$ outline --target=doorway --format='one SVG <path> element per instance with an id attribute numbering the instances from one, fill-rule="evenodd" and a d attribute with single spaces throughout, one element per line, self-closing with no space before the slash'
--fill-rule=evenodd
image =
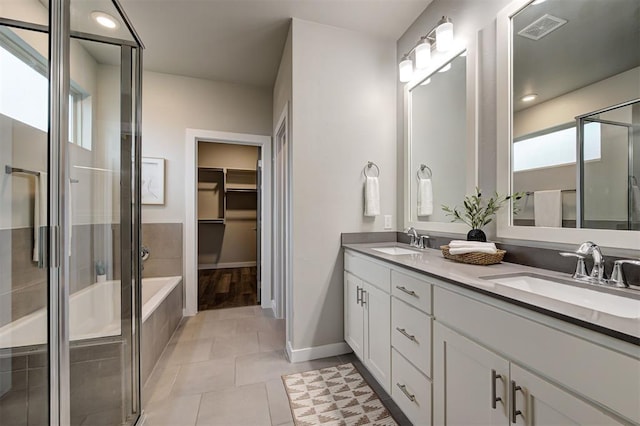
<path id="1" fill-rule="evenodd" d="M 192 316 L 198 312 L 199 268 L 203 266 L 210 267 L 214 259 L 199 259 L 200 234 L 198 177 L 199 173 L 198 148 L 201 143 L 211 146 L 223 144 L 238 146 L 249 146 L 258 149 L 258 161 L 255 165 L 256 207 L 255 221 L 256 249 L 255 272 L 257 284 L 257 301 L 263 309 L 270 309 L 271 265 L 271 163 L 263 159 L 271 159 L 271 136 L 266 136 L 193 129 L 187 129 L 185 140 L 186 144 L 185 159 L 185 223 L 184 230 L 185 252 L 185 270 L 184 274 L 185 292 L 185 316 Z M 220 209 L 220 201 L 226 202 L 226 197 L 218 200 L 218 209 Z M 209 219 L 223 219 L 220 215 Z M 210 226 L 221 226 L 211 222 Z M 230 222 L 225 219 L 225 226 Z M 236 166 L 239 170 L 245 167 Z"/>
<path id="2" fill-rule="evenodd" d="M 257 305 L 260 301 L 260 283 L 258 275 L 260 254 L 258 242 L 258 225 L 260 192 L 259 178 L 260 147 L 205 141 L 198 141 L 198 172 L 197 191 L 198 213 L 198 311 Z"/>

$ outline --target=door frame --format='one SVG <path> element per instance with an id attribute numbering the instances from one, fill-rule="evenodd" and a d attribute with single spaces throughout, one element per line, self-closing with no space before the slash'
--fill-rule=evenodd
<path id="1" fill-rule="evenodd" d="M 185 139 L 186 150 L 185 155 L 185 225 L 183 229 L 185 268 L 184 275 L 185 299 L 184 316 L 194 316 L 198 311 L 198 244 L 197 221 L 197 150 L 198 142 L 206 142 L 256 146 L 261 148 L 262 172 L 262 189 L 259 194 L 262 203 L 261 220 L 262 224 L 261 228 L 260 259 L 262 272 L 261 293 L 261 308 L 266 309 L 271 308 L 271 260 L 272 230 L 271 151 L 271 136 L 226 132 L 187 128 Z"/>
<path id="2" fill-rule="evenodd" d="M 274 185 L 273 214 L 274 227 L 273 250 L 274 255 L 273 264 L 273 307 L 276 318 L 286 318 L 288 326 L 291 322 L 291 280 L 292 276 L 291 263 L 292 232 L 291 227 L 291 185 L 292 153 L 289 123 L 289 101 L 284 106 L 274 129 L 273 166 Z M 278 149 L 281 142 L 286 150 L 285 162 L 278 162 Z M 276 188 L 277 181 L 276 176 L 282 171 L 284 188 Z M 283 253 L 279 253 L 278 241 L 279 237 L 284 245 Z M 284 215 L 277 214 L 280 205 L 284 205 Z M 291 334 L 287 326 L 286 333 L 288 342 Z M 274 235 L 277 230 L 284 235 Z M 285 168 L 280 171 L 280 167 Z M 282 201 L 280 197 L 285 197 Z"/>

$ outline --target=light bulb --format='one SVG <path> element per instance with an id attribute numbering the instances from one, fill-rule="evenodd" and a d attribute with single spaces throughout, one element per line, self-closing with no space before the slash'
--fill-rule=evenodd
<path id="1" fill-rule="evenodd" d="M 400 62 L 399 67 L 399 76 L 400 82 L 404 83 L 408 82 L 412 79 L 413 75 L 413 64 L 411 59 L 406 58 Z"/>
<path id="2" fill-rule="evenodd" d="M 446 20 L 436 28 L 436 47 L 438 52 L 445 52 L 452 48 L 453 42 L 453 24 Z"/>
<path id="3" fill-rule="evenodd" d="M 415 50 L 416 68 L 423 69 L 427 68 L 431 59 L 431 43 L 426 39 L 416 46 Z"/>
<path id="4" fill-rule="evenodd" d="M 532 94 L 528 94 L 522 97 L 521 100 L 523 102 L 530 102 L 536 99 L 538 96 L 538 95 L 534 93 Z"/>

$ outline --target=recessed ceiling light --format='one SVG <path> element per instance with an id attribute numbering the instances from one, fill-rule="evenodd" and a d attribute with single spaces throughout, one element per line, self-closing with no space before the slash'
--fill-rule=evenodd
<path id="1" fill-rule="evenodd" d="M 99 11 L 95 11 L 91 13 L 92 19 L 102 26 L 109 29 L 117 29 L 120 25 L 116 19 L 112 16 L 104 12 Z"/>
<path id="2" fill-rule="evenodd" d="M 530 102 L 536 99 L 539 96 L 536 94 L 530 94 L 523 96 L 521 99 L 522 102 Z"/>

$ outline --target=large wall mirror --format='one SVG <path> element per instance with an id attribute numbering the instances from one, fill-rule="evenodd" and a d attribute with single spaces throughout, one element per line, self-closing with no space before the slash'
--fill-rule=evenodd
<path id="1" fill-rule="evenodd" d="M 525 192 L 516 213 L 505 210 L 499 219 L 498 236 L 562 242 L 578 242 L 582 239 L 594 239 L 614 247 L 640 248 L 640 77 L 640 0 L 516 0 L 501 12 L 498 18 L 498 191 L 508 193 Z"/>
<path id="2" fill-rule="evenodd" d="M 455 206 L 461 203 L 465 195 L 473 192 L 477 181 L 476 164 L 475 99 L 475 70 L 473 52 L 466 50 L 457 50 L 439 62 L 438 66 L 424 73 L 408 84 L 405 90 L 405 128 L 406 150 L 405 173 L 405 225 L 425 230 L 467 233 L 466 225 L 452 222 L 441 209 L 442 205 Z"/>

